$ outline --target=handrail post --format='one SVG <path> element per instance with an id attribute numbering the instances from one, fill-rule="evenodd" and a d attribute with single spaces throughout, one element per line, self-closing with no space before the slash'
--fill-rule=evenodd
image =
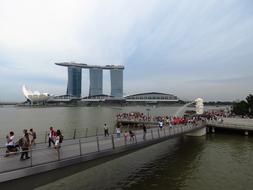
<path id="1" fill-rule="evenodd" d="M 124 144 L 126 147 L 127 143 L 127 139 L 126 138 L 128 137 L 124 136 Z"/>
<path id="2" fill-rule="evenodd" d="M 85 138 L 86 137 L 87 139 L 88 133 L 88 128 L 86 128 Z"/>
<path id="3" fill-rule="evenodd" d="M 166 136 L 165 127 L 164 128 L 164 136 Z"/>
<path id="4" fill-rule="evenodd" d="M 79 137 L 79 145 L 80 157 L 82 154 L 81 141 L 81 140 Z"/>
<path id="5" fill-rule="evenodd" d="M 99 141 L 99 137 L 97 135 L 96 137 L 97 141 L 97 145 L 98 153 L 100 150 Z"/>
<path id="6" fill-rule="evenodd" d="M 158 138 L 160 138 L 160 132 L 158 128 Z"/>
<path id="7" fill-rule="evenodd" d="M 135 139 L 135 143 L 137 144 L 137 138 L 136 134 L 134 135 Z"/>
<path id="8" fill-rule="evenodd" d="M 151 133 L 152 141 L 154 139 L 153 134 L 153 130 L 151 128 Z"/>
<path id="9" fill-rule="evenodd" d="M 47 130 L 45 133 L 45 143 L 47 143 Z"/>
<path id="10" fill-rule="evenodd" d="M 115 149 L 114 138 L 113 134 L 111 135 L 112 143 L 112 148 Z"/>
<path id="11" fill-rule="evenodd" d="M 73 139 L 77 138 L 76 137 L 76 129 L 74 129 Z"/>
<path id="12" fill-rule="evenodd" d="M 32 157 L 32 148 L 31 146 L 30 155 L 31 167 L 33 166 Z"/>

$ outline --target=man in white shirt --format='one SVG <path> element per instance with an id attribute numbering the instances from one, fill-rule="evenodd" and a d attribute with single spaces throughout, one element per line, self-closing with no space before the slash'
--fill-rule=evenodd
<path id="1" fill-rule="evenodd" d="M 107 125 L 106 124 L 105 122 L 104 127 L 104 136 L 109 136 L 109 130 Z"/>

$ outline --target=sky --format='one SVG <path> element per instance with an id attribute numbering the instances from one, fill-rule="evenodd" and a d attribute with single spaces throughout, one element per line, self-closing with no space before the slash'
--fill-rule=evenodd
<path id="1" fill-rule="evenodd" d="M 67 69 L 53 64 L 57 62 L 71 61 L 93 65 L 103 65 L 112 64 L 125 66 L 124 75 L 124 95 L 147 92 L 159 92 L 173 94 L 184 100 L 191 100 L 200 97 L 207 101 L 232 101 L 242 99 L 253 92 L 253 0 L 247 0 L 146 0 L 10 0 L 0 0 L 0 101 L 25 101 L 22 91 L 23 83 L 30 89 L 57 95 L 65 94 L 67 85 Z M 89 86 L 89 70 L 83 70 L 82 85 L 82 95 L 87 97 Z M 104 94 L 110 94 L 110 80 L 109 71 L 104 71 Z"/>

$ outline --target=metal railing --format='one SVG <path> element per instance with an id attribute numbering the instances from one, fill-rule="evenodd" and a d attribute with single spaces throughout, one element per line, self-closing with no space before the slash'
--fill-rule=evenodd
<path id="1" fill-rule="evenodd" d="M 183 134 L 202 127 L 204 126 L 200 125 L 196 126 L 189 124 L 187 125 L 181 125 L 170 127 L 164 127 L 163 129 L 155 128 L 148 128 L 146 134 L 141 130 L 134 131 L 135 134 L 133 138 L 129 137 L 125 138 L 124 133 L 118 139 L 115 133 L 110 135 L 106 137 L 97 133 L 97 135 L 78 138 L 73 138 L 70 140 L 64 140 L 64 141 L 59 149 L 45 147 L 43 144 L 33 147 L 27 151 L 19 151 L 13 155 L 8 155 L 7 158 L 5 153 L 0 153 L 0 173 L 2 173 L 16 170 L 50 163 L 68 159 L 87 155 L 128 146 L 134 146 L 141 143 L 149 141 L 153 141 L 159 139 L 164 138 L 164 140 L 170 137 Z M 28 152 L 30 158 L 23 161 L 19 161 L 21 152 Z"/>

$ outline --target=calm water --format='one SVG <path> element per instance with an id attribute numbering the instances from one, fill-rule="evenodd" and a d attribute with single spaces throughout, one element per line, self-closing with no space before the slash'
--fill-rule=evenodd
<path id="1" fill-rule="evenodd" d="M 214 190 L 218 189 L 225 190 L 248 190 L 253 189 L 253 138 L 248 138 L 243 136 L 231 134 L 217 134 L 199 138 L 191 137 L 187 137 L 170 140 L 138 151 L 100 165 L 75 174 L 38 188 L 39 190 L 56 189 L 88 189 L 92 190 L 101 189 L 115 189 L 142 190 L 146 189 L 193 190 L 197 189 L 202 190 Z"/>
<path id="2" fill-rule="evenodd" d="M 130 112 L 134 111 L 139 112 L 143 112 L 144 114 L 148 114 L 147 108 L 149 110 L 149 114 L 153 116 L 164 115 L 173 115 L 180 107 L 161 107 L 157 108 L 153 107 L 112 107 L 114 108 L 106 107 L 46 107 L 42 108 L 20 107 L 10 107 L 0 107 L 0 144 L 4 144 L 6 134 L 7 134 L 12 130 L 14 131 L 17 137 L 22 135 L 22 130 L 25 129 L 34 128 L 39 138 L 38 140 L 43 141 L 47 130 L 48 130 L 51 125 L 58 129 L 63 129 L 64 137 L 68 138 L 72 138 L 74 129 L 77 129 L 77 136 L 85 136 L 86 128 L 88 128 L 88 135 L 95 135 L 97 127 L 101 133 L 103 129 L 103 124 L 106 122 L 110 129 L 113 130 L 116 122 L 116 117 L 117 113 L 124 112 Z"/>

